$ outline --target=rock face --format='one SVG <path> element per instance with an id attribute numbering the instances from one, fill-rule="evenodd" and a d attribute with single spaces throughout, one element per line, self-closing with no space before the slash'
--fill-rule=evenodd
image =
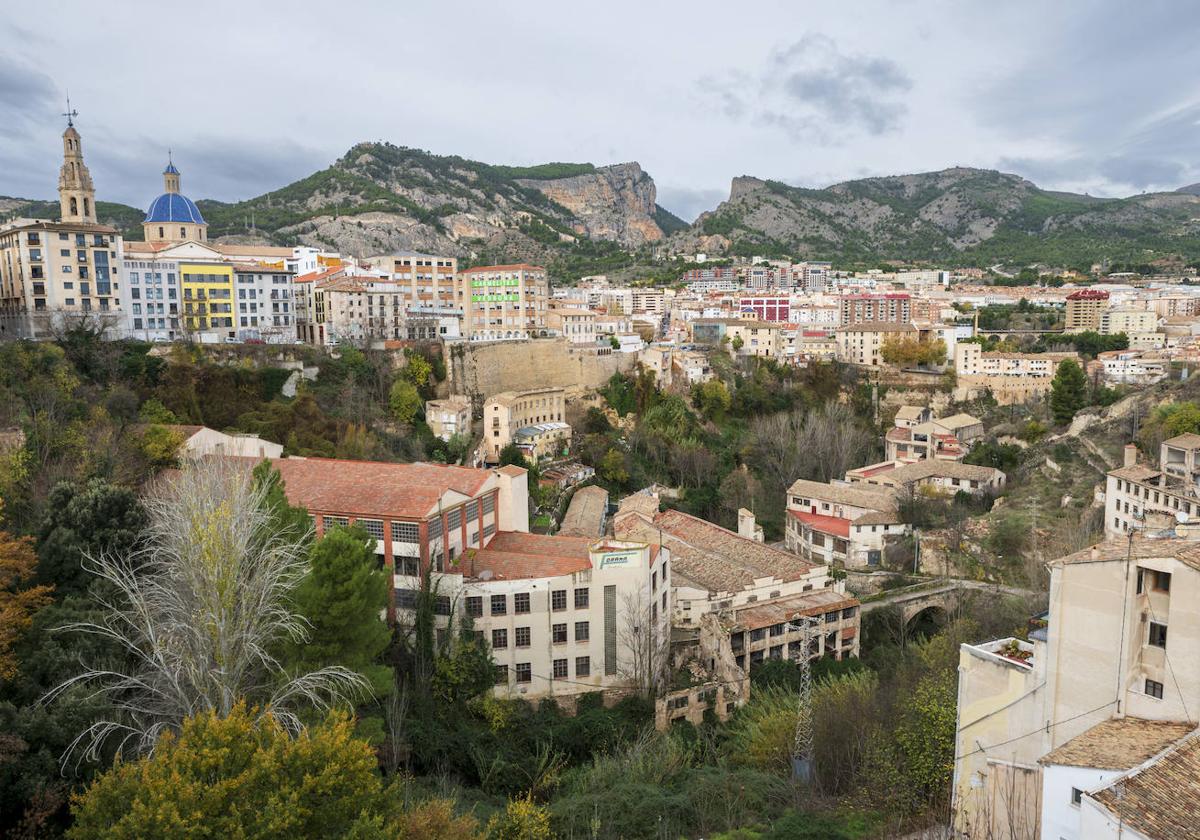
<path id="1" fill-rule="evenodd" d="M 1200 213 L 1200 196 L 1183 191 L 1109 200 L 1042 190 L 1019 176 L 992 171 L 957 167 L 936 172 L 848 181 L 823 189 L 805 189 L 747 176 L 732 179 L 729 199 L 699 218 L 690 229 L 671 235 L 668 248 L 679 252 L 735 250 L 739 253 L 783 253 L 804 258 L 850 260 L 994 259 L 1057 260 L 1061 264 L 1078 264 L 1103 257 L 1144 260 L 1143 249 L 1188 255 L 1200 249 L 1189 247 L 1200 227 L 1194 220 Z"/>
<path id="2" fill-rule="evenodd" d="M 359 257 L 406 249 L 500 260 L 551 261 L 581 238 L 610 242 L 631 250 L 665 237 L 659 218 L 679 228 L 684 225 L 657 206 L 654 180 L 635 162 L 597 168 L 589 164 L 549 164 L 531 167 L 503 167 L 381 143 L 358 143 L 328 169 L 269 194 L 232 205 L 201 201 L 214 240 L 244 235 L 244 219 L 254 217 L 260 232 L 277 241 L 298 241 Z"/>
<path id="3" fill-rule="evenodd" d="M 657 209 L 655 184 L 636 161 L 597 168 L 593 173 L 551 180 L 519 179 L 515 183 L 527 188 L 536 189 L 552 201 L 572 212 L 577 220 L 576 231 L 590 238 L 615 241 L 628 247 L 636 247 L 661 240 L 664 234 L 654 218 Z"/>

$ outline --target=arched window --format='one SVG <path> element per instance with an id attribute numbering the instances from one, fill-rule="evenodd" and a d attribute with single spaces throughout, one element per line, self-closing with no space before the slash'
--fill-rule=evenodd
<path id="1" fill-rule="evenodd" d="M 164 239 L 164 229 L 161 225 L 158 229 L 158 234 L 160 239 Z"/>
<path id="2" fill-rule="evenodd" d="M 180 237 L 186 239 L 187 237 L 187 233 L 186 228 L 181 226 L 180 231 Z"/>
<path id="3" fill-rule="evenodd" d="M 70 212 L 72 216 L 78 215 L 78 203 L 76 197 L 70 197 Z"/>
<path id="4" fill-rule="evenodd" d="M 85 197 L 83 200 L 84 212 L 84 216 L 90 216 L 90 203 L 89 199 Z"/>

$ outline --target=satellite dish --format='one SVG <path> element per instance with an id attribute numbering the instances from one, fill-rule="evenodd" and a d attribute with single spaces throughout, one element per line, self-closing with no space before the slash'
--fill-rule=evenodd
<path id="1" fill-rule="evenodd" d="M 1177 523 L 1184 524 L 1188 521 L 1190 517 L 1181 510 L 1177 510 L 1174 514 L 1175 519 Z"/>
<path id="2" fill-rule="evenodd" d="M 478 579 L 482 581 L 488 581 L 493 578 L 493 574 L 492 570 L 485 569 L 478 574 Z"/>

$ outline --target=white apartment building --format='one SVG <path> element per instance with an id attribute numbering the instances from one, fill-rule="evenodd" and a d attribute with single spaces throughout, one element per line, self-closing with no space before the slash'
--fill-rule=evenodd
<path id="1" fill-rule="evenodd" d="M 888 461 L 848 471 L 845 481 L 854 484 L 893 488 L 902 491 L 912 488 L 921 488 L 947 497 L 961 492 L 976 496 L 1000 494 L 1006 483 L 1006 474 L 995 468 L 963 464 L 959 461 L 928 458 L 909 463 Z"/>
<path id="2" fill-rule="evenodd" d="M 294 277 L 288 268 L 274 268 L 260 264 L 234 264 L 235 278 L 235 296 L 237 336 L 240 341 L 255 339 L 271 343 L 293 343 L 296 339 L 296 311 Z"/>
<path id="3" fill-rule="evenodd" d="M 1170 838 L 1195 835 L 1194 815 L 1184 834 L 1177 833 L 1178 808 L 1192 812 L 1199 767 L 1162 790 L 1162 798 L 1133 795 L 1137 786 L 1153 779 L 1153 768 L 1193 750 L 1194 734 L 1172 743 L 1171 736 L 1194 730 L 1200 701 L 1200 620 L 1194 605 L 1200 601 L 1200 542 L 1178 536 L 1195 532 L 1177 528 L 1174 536 L 1156 538 L 1138 535 L 1104 542 L 1051 562 L 1050 607 L 1044 626 L 1029 633 L 1029 641 L 1007 638 L 961 648 L 960 655 L 952 813 L 956 830 L 966 837 L 1049 837 L 1076 840 L 1110 837 Z M 1181 724 L 1176 729 L 1137 721 Z"/>
<path id="4" fill-rule="evenodd" d="M 126 314 L 126 336 L 145 341 L 171 341 L 182 335 L 179 316 L 179 306 L 182 295 L 178 259 L 159 257 L 156 252 L 127 249 L 123 262 L 125 281 L 121 290 L 121 308 Z"/>
<path id="5" fill-rule="evenodd" d="M 1097 361 L 1102 365 L 1103 375 L 1106 382 L 1116 384 L 1133 384 L 1148 385 L 1161 381 L 1166 378 L 1170 370 L 1170 360 L 1162 354 L 1132 349 L 1127 350 L 1105 351 L 1098 354 Z"/>
<path id="6" fill-rule="evenodd" d="M 540 335 L 545 332 L 550 290 L 546 271 L 543 267 L 526 264 L 475 267 L 462 272 L 462 296 L 464 311 L 464 335 L 470 339 L 480 341 L 522 339 Z"/>
<path id="7" fill-rule="evenodd" d="M 801 479 L 789 486 L 786 503 L 787 519 L 785 531 L 785 547 L 812 562 L 828 565 L 839 563 L 848 568 L 866 568 L 880 565 L 888 543 L 907 534 L 911 528 L 901 522 L 897 513 L 898 501 L 891 488 L 868 488 L 843 482 L 825 484 Z"/>
<path id="8" fill-rule="evenodd" d="M 637 541 L 549 536 L 502 531 L 483 548 L 468 551 L 457 574 L 440 575 L 449 597 L 474 619 L 474 629 L 489 641 L 496 666 L 496 695 L 529 698 L 578 694 L 626 686 L 643 678 L 662 679 L 662 673 L 639 675 L 637 668 L 654 666 L 643 658 L 639 633 L 652 634 L 651 646 L 661 649 L 659 668 L 666 666 L 665 650 L 670 638 L 672 563 L 670 550 Z"/>
<path id="9" fill-rule="evenodd" d="M 1137 447 L 1132 444 L 1125 446 L 1124 465 L 1107 473 L 1105 491 L 1105 536 L 1122 537 L 1133 531 L 1157 531 L 1171 528 L 1176 523 L 1200 523 L 1200 435 L 1184 434 L 1167 440 L 1161 443 L 1158 468 L 1137 462 Z"/>

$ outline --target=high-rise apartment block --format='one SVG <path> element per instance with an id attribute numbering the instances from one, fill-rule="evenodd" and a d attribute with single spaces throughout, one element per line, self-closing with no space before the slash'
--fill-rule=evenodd
<path id="1" fill-rule="evenodd" d="M 482 266 L 465 270 L 461 273 L 464 311 L 464 334 L 473 340 L 495 340 L 529 338 L 546 330 L 545 316 L 548 308 L 549 286 L 545 268 L 526 264 Z"/>

